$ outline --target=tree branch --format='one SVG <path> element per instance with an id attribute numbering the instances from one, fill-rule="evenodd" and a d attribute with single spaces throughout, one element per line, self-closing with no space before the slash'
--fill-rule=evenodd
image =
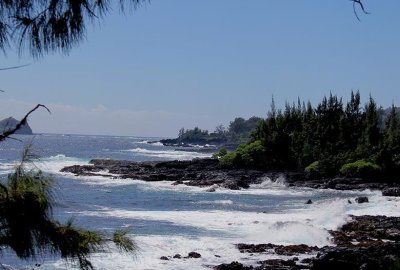
<path id="1" fill-rule="evenodd" d="M 41 107 L 44 108 L 51 114 L 51 112 L 45 105 L 39 104 L 38 104 L 24 116 L 20 122 L 15 126 L 15 128 L 5 131 L 1 134 L 0 135 L 0 141 L 2 141 L 14 134 L 24 125 L 27 123 L 27 120 L 30 114 L 37 110 L 37 109 Z"/>
<path id="2" fill-rule="evenodd" d="M 31 64 L 27 64 L 23 65 L 17 66 L 2 68 L 0 68 L 0 71 L 6 70 L 17 69 L 23 67 L 28 66 Z"/>
<path id="3" fill-rule="evenodd" d="M 353 11 L 358 21 L 361 21 L 356 10 L 356 5 L 358 5 L 360 7 L 364 14 L 370 14 L 370 13 L 366 11 L 364 6 L 362 2 L 362 0 L 351 0 L 349 1 L 353 2 Z"/>

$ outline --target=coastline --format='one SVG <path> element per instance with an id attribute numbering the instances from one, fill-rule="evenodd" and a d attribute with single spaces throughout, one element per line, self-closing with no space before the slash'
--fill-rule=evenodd
<path id="1" fill-rule="evenodd" d="M 400 217 L 372 216 L 365 215 L 361 216 L 351 216 L 351 220 L 337 230 L 330 232 L 334 246 L 315 247 L 302 244 L 285 246 L 268 243 L 253 244 L 237 243 L 236 248 L 242 253 L 252 256 L 256 253 L 283 255 L 286 259 L 271 259 L 251 265 L 246 265 L 246 261 L 236 261 L 228 262 L 218 265 L 209 265 L 213 269 L 222 270 L 261 269 L 312 269 L 316 270 L 323 269 L 398 269 L 400 249 Z M 72 173 L 78 176 L 100 176 L 127 179 L 138 179 L 146 181 L 170 181 L 172 185 L 183 185 L 205 187 L 210 187 L 205 191 L 214 192 L 216 187 L 220 187 L 235 190 L 246 189 L 252 184 L 259 184 L 267 178 L 276 181 L 284 178 L 288 187 L 304 187 L 317 189 L 362 190 L 368 189 L 379 190 L 386 196 L 398 195 L 399 187 L 390 183 L 374 182 L 365 182 L 357 178 L 337 178 L 313 180 L 307 178 L 304 173 L 290 172 L 272 172 L 256 170 L 230 169 L 219 167 L 217 159 L 196 159 L 188 161 L 138 162 L 131 161 L 95 159 L 90 161 L 90 165 L 76 165 L 62 168 L 62 172 Z M 162 260 L 176 260 L 195 259 L 202 254 L 190 254 L 186 256 L 179 254 L 166 254 L 158 259 Z M 356 200 L 348 203 L 362 203 Z"/>
<path id="2" fill-rule="evenodd" d="M 181 161 L 165 161 L 139 162 L 123 160 L 99 159 L 94 159 L 89 162 L 89 165 L 75 165 L 62 168 L 60 172 L 65 172 L 72 173 L 77 176 L 100 176 L 127 179 L 149 181 L 172 181 L 174 185 L 182 184 L 190 186 L 211 187 L 221 187 L 234 190 L 246 189 L 252 184 L 259 184 L 268 178 L 273 182 L 283 178 L 288 187 L 304 187 L 318 189 L 359 190 L 381 190 L 384 196 L 400 196 L 400 185 L 389 182 L 387 183 L 380 181 L 366 181 L 360 178 L 339 177 L 315 179 L 309 178 L 306 173 L 285 171 L 274 171 L 250 169 L 245 169 L 225 168 L 220 166 L 217 159 L 207 158 Z"/>

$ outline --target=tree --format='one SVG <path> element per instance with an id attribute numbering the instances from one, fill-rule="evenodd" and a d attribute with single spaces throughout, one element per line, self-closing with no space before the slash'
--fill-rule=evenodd
<path id="1" fill-rule="evenodd" d="M 109 242 L 113 242 L 122 250 L 130 252 L 135 251 L 135 244 L 125 236 L 127 232 L 119 231 L 115 232 L 110 238 L 97 232 L 75 227 L 71 221 L 61 224 L 52 217 L 52 210 L 54 203 L 51 193 L 51 180 L 39 171 L 26 171 L 24 165 L 27 155 L 26 150 L 21 163 L 9 177 L 7 183 L 0 183 L 0 246 L 9 248 L 15 252 L 18 257 L 24 259 L 34 257 L 45 252 L 57 253 L 63 258 L 77 262 L 81 269 L 94 269 L 88 257 L 91 253 L 103 250 Z M 21 53 L 26 48 L 34 58 L 53 51 L 66 53 L 83 39 L 88 21 L 92 21 L 100 19 L 109 12 L 115 3 L 107 0 L 20 0 L 13 1 L 5 0 L 0 2 L 0 49 L 4 52 L 14 44 Z M 40 108 L 45 108 L 50 112 L 46 106 L 39 104 L 22 118 L 20 122 L 13 128 L 0 133 L 0 142 L 8 138 L 25 125 L 30 114 Z M 135 8 L 146 0 L 119 0 L 119 6 L 122 12 L 125 8 L 125 3 Z"/>
<path id="2" fill-rule="evenodd" d="M 125 11 L 126 5 L 135 8 L 148 0 L 122 0 L 118 1 L 98 0 L 17 0 L 13 1 L 7 0 L 2 0 L 0 3 L 0 49 L 6 50 L 10 44 L 16 44 L 19 50 L 28 49 L 33 56 L 37 57 L 49 52 L 58 51 L 66 53 L 74 46 L 81 42 L 85 35 L 85 31 L 88 21 L 94 21 L 103 18 L 115 5 L 117 1 L 121 11 Z"/>

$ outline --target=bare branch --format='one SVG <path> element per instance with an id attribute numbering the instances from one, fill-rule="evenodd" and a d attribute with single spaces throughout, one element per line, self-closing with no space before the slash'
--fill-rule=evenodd
<path id="1" fill-rule="evenodd" d="M 23 67 L 31 65 L 29 64 L 24 64 L 24 65 L 9 67 L 4 68 L 0 68 L 0 71 L 7 70 L 22 68 Z M 1 90 L 0 90 L 0 91 L 5 92 Z"/>
<path id="2" fill-rule="evenodd" d="M 364 14 L 369 14 L 371 13 L 367 12 L 362 2 L 362 0 L 351 0 L 349 1 L 353 2 L 353 11 L 358 21 L 361 21 L 358 15 L 356 8 L 357 4 L 360 7 Z"/>
<path id="3" fill-rule="evenodd" d="M 23 126 L 27 123 L 27 120 L 30 114 L 37 110 L 37 109 L 41 107 L 44 108 L 51 114 L 51 112 L 45 105 L 39 104 L 38 104 L 24 116 L 20 122 L 12 129 L 6 131 L 1 134 L 0 135 L 0 141 L 2 141 L 14 134 Z"/>

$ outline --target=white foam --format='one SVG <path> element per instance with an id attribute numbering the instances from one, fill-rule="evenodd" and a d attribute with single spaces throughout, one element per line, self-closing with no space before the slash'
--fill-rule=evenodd
<path id="1" fill-rule="evenodd" d="M 258 189 L 264 189 L 279 188 L 283 188 L 287 187 L 287 185 L 286 180 L 284 176 L 280 176 L 274 181 L 269 178 L 270 177 L 265 177 L 260 180 L 263 181 L 259 184 L 254 184 L 250 185 L 250 187 Z"/>
<path id="2" fill-rule="evenodd" d="M 135 256 L 130 256 L 113 249 L 106 253 L 102 253 L 91 256 L 91 260 L 96 269 L 132 269 L 151 270 L 155 269 L 170 270 L 185 270 L 189 269 L 196 270 L 202 270 L 211 269 L 210 267 L 224 263 L 234 261 L 240 261 L 247 265 L 253 265 L 262 260 L 278 258 L 282 258 L 282 256 L 267 254 L 255 254 L 251 257 L 244 253 L 240 253 L 234 244 L 236 244 L 235 240 L 229 239 L 222 239 L 214 237 L 194 237 L 176 236 L 142 235 L 132 237 L 139 247 Z M 60 260 L 54 263 L 46 263 L 40 268 L 47 269 L 75 269 Z M 201 254 L 201 258 L 183 258 L 193 251 Z M 174 254 L 179 254 L 183 257 L 181 259 L 173 258 Z M 169 260 L 160 260 L 160 256 L 167 256 Z M 308 256 L 299 256 L 303 258 Z"/>
<path id="3" fill-rule="evenodd" d="M 139 182 L 131 179 L 122 179 L 117 177 L 119 176 L 111 174 L 110 175 L 107 171 L 101 172 L 101 171 L 96 174 L 108 174 L 109 176 L 110 177 L 98 176 L 78 176 L 72 175 L 68 173 L 68 177 L 71 178 L 77 179 L 82 182 L 83 182 L 88 185 L 95 186 L 102 186 L 109 187 L 118 186 L 122 186 L 137 185 L 138 183 Z"/>
<path id="4" fill-rule="evenodd" d="M 232 205 L 233 203 L 233 201 L 231 200 L 214 200 L 212 201 L 196 201 L 195 204 L 210 205 L 215 205 L 213 204 L 222 205 Z"/>
<path id="5" fill-rule="evenodd" d="M 0 175 L 3 175 L 12 173 L 14 171 L 15 167 L 18 164 L 15 162 L 13 163 L 0 163 Z"/>
<path id="6" fill-rule="evenodd" d="M 135 144 L 147 144 L 157 146 L 164 146 L 164 144 L 158 141 L 150 142 L 146 140 L 141 141 L 135 142 L 133 143 Z"/>
<path id="7" fill-rule="evenodd" d="M 26 164 L 27 168 L 32 169 L 38 169 L 44 172 L 54 174 L 60 174 L 60 170 L 65 167 L 67 166 L 80 165 L 87 165 L 89 160 L 85 160 L 77 158 L 72 157 L 68 157 L 62 154 L 58 154 L 58 155 L 42 158 L 37 159 L 31 162 L 27 162 Z"/>
<path id="8" fill-rule="evenodd" d="M 185 151 L 167 150 L 152 150 L 141 148 L 136 148 L 132 149 L 126 150 L 127 151 L 144 156 L 156 157 L 163 158 L 169 160 L 190 160 L 196 158 L 202 158 L 211 157 L 212 155 L 208 153 L 202 153 Z"/>
<path id="9" fill-rule="evenodd" d="M 97 211 L 86 211 L 70 214 L 76 214 L 90 216 L 113 217 L 169 222 L 181 226 L 185 226 L 197 228 L 210 233 L 222 233 L 225 235 L 220 238 L 228 238 L 235 239 L 236 242 L 257 243 L 294 244 L 305 244 L 322 246 L 330 244 L 328 229 L 333 229 L 346 221 L 346 216 L 343 212 L 331 213 L 327 220 L 322 221 L 318 216 L 321 212 L 313 210 L 304 211 L 304 212 L 293 211 L 286 213 L 266 213 L 231 211 L 140 211 L 132 211 L 121 209 L 102 208 Z"/>
<path id="10" fill-rule="evenodd" d="M 375 215 L 396 216 L 400 216 L 400 197 L 389 197 L 381 196 L 381 192 L 378 191 L 368 196 L 370 202 L 366 203 L 358 204 L 353 202 L 354 206 L 351 210 L 348 211 L 348 214 L 359 216 L 362 215 Z"/>

